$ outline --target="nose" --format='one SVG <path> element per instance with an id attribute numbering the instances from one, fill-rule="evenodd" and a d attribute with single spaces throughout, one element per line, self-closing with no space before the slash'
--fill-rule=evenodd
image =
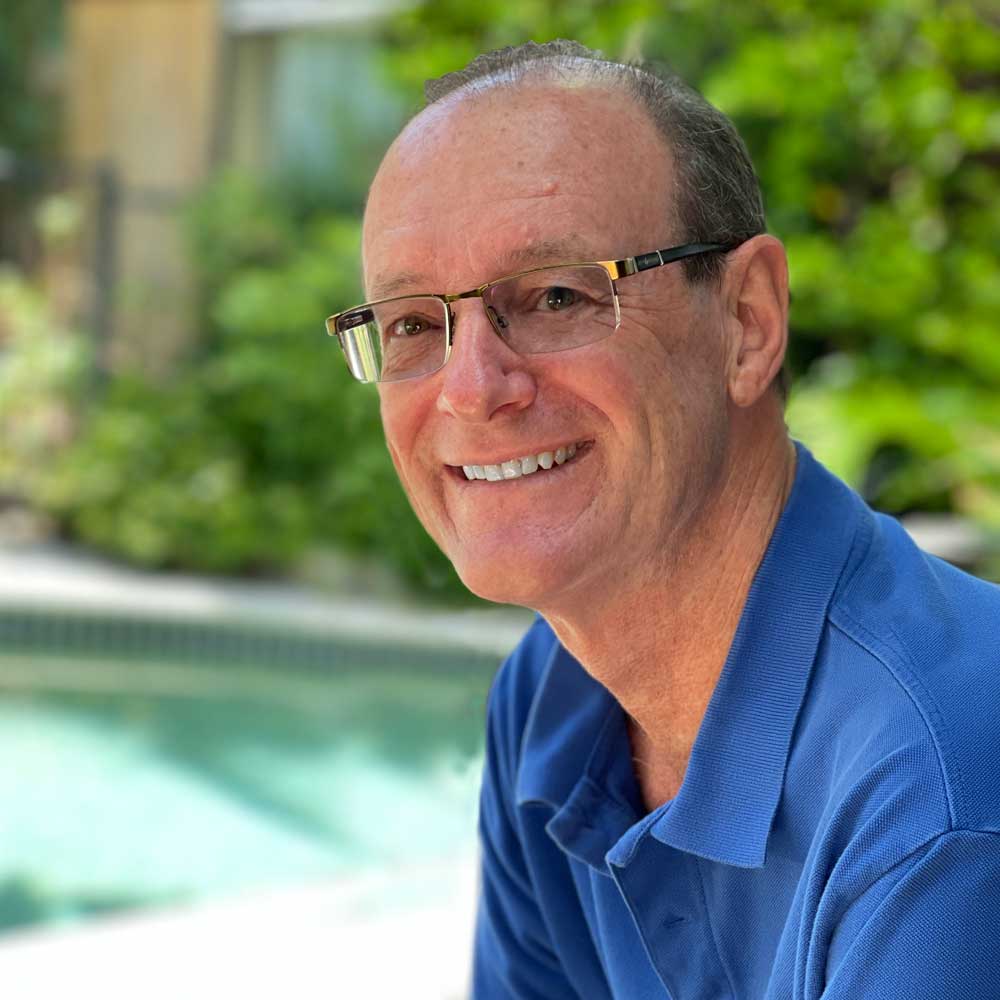
<path id="1" fill-rule="evenodd" d="M 452 350 L 448 361 L 442 370 L 442 378 L 438 401 L 439 410 L 467 422 L 486 422 L 503 413 L 514 413 L 530 406 L 536 395 L 535 378 L 525 367 L 523 358 L 511 349 L 497 333 L 487 317 L 482 300 L 467 300 L 453 304 L 455 319 Z"/>

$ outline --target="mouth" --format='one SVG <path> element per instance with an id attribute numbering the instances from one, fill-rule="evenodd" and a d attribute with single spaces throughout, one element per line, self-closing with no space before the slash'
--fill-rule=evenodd
<path id="1" fill-rule="evenodd" d="M 524 478 L 549 472 L 577 460 L 589 450 L 593 442 L 588 440 L 569 443 L 550 450 L 510 458 L 497 463 L 447 466 L 456 477 L 470 481 L 501 482 Z"/>

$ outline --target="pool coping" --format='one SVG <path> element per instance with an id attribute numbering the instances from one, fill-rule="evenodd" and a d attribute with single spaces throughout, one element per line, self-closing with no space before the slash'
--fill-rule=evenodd
<path id="1" fill-rule="evenodd" d="M 495 663 L 512 649 L 532 619 L 532 613 L 515 608 L 443 610 L 391 603 L 368 596 L 331 597 L 298 584 L 281 581 L 250 581 L 138 570 L 121 566 L 88 552 L 57 543 L 12 544 L 0 542 L 0 647 L 17 651 L 104 653 L 136 656 L 158 644 L 162 655 L 171 659 L 210 655 L 240 662 L 277 662 L 282 658 L 313 665 L 339 659 L 337 651 L 346 649 L 354 661 L 390 660 L 403 652 L 429 661 L 470 659 Z"/>

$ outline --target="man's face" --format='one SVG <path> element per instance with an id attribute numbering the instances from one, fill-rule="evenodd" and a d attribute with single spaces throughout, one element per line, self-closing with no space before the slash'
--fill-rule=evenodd
<path id="1" fill-rule="evenodd" d="M 566 352 L 519 357 L 495 334 L 478 299 L 455 302 L 455 342 L 446 367 L 426 377 L 380 386 L 382 416 L 389 451 L 416 512 L 471 590 L 487 598 L 546 610 L 594 599 L 603 589 L 664 570 L 680 550 L 686 530 L 715 485 L 725 449 L 727 410 L 719 296 L 686 283 L 679 263 L 635 275 L 620 282 L 621 326 L 608 339 Z M 680 235 L 672 210 L 670 154 L 645 115 L 623 96 L 598 90 L 540 87 L 432 106 L 411 123 L 391 149 L 372 188 L 365 222 L 364 263 L 368 296 L 383 297 L 388 282 L 397 282 L 392 294 L 460 291 L 519 270 L 548 263 L 619 258 L 667 246 Z M 462 466 L 500 463 L 576 445 L 577 452 L 568 462 L 511 481 L 466 480 Z"/>

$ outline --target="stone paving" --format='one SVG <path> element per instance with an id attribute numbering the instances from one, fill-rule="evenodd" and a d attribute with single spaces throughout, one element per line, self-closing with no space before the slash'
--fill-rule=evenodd
<path id="1" fill-rule="evenodd" d="M 513 609 L 431 610 L 367 597 L 332 597 L 301 585 L 280 581 L 243 581 L 175 573 L 165 574 L 127 568 L 71 547 L 51 542 L 5 543 L 0 538 L 0 607 L 42 608 L 56 610 L 112 612 L 121 616 L 142 615 L 189 621 L 268 624 L 360 639 L 378 636 L 380 640 L 435 647 L 450 646 L 504 655 L 513 647 L 531 620 L 530 613 Z"/>

